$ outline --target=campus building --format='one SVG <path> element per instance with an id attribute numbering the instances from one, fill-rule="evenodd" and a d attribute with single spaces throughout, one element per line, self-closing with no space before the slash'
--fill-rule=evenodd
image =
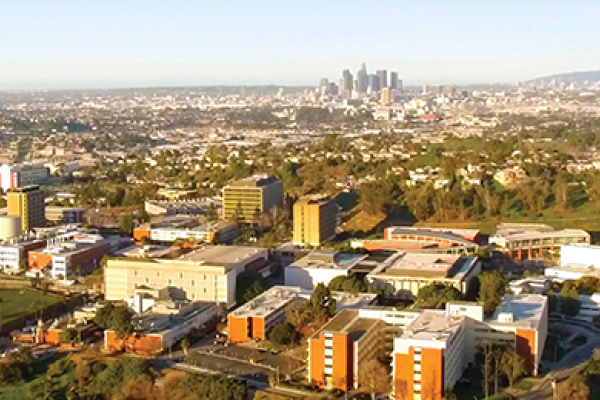
<path id="1" fill-rule="evenodd" d="M 71 232 L 48 240 L 46 248 L 28 252 L 28 264 L 30 269 L 35 270 L 49 272 L 53 278 L 66 277 L 72 275 L 88 274 L 99 267 L 101 259 L 106 255 L 110 254 L 111 248 L 110 243 L 101 236 L 94 234 L 88 234 L 77 232 Z"/>
<path id="2" fill-rule="evenodd" d="M 223 219 L 237 218 L 244 221 L 252 221 L 256 219 L 258 215 L 270 211 L 275 207 L 282 207 L 284 198 L 283 183 L 273 176 L 263 175 L 255 175 L 255 176 L 232 182 L 223 188 Z"/>
<path id="3" fill-rule="evenodd" d="M 223 303 L 229 308 L 236 304 L 235 292 L 237 275 L 245 271 L 252 271 L 260 273 L 264 276 L 270 275 L 272 266 L 269 260 L 268 249 L 238 246 L 207 246 L 184 255 L 178 258 L 170 259 L 158 258 L 154 259 L 118 258 L 109 260 L 105 269 L 105 299 L 110 300 L 125 300 L 133 296 L 138 288 L 157 290 L 167 287 L 174 287 L 179 288 L 185 292 L 188 300 Z"/>
<path id="4" fill-rule="evenodd" d="M 313 196 L 307 196 L 300 199 L 294 204 L 293 213 L 293 244 L 299 246 L 319 246 L 324 242 L 335 237 L 338 223 L 338 206 L 334 199 L 322 196 L 317 195 Z"/>
<path id="5" fill-rule="evenodd" d="M 144 224 L 134 229 L 133 236 L 136 241 L 146 238 L 152 242 L 170 244 L 176 240 L 191 241 L 210 244 L 225 243 L 231 243 L 239 234 L 239 229 L 235 223 L 227 221 L 208 222 L 193 218 L 172 218 L 161 222 Z"/>
<path id="6" fill-rule="evenodd" d="M 546 338 L 548 314 L 547 297 L 539 295 L 525 295 L 521 296 L 507 295 L 501 304 L 490 319 L 484 319 L 482 305 L 464 302 L 448 303 L 445 310 L 426 310 L 407 326 L 401 336 L 395 339 L 392 361 L 393 391 L 395 395 L 409 399 L 441 399 L 444 390 L 453 388 L 474 358 L 479 346 L 487 343 L 505 345 L 512 348 L 526 359 L 526 366 L 531 373 L 537 375 Z"/>
<path id="7" fill-rule="evenodd" d="M 346 391 L 351 388 L 358 388 L 359 375 L 362 371 L 361 365 L 377 356 L 383 348 L 383 339 L 381 333 L 385 325 L 382 320 L 360 317 L 360 310 L 343 310 L 308 339 L 308 372 L 309 380 L 320 387 L 328 389 L 338 389 Z"/>
<path id="8" fill-rule="evenodd" d="M 433 283 L 447 284 L 455 287 L 464 294 L 469 291 L 472 281 L 481 271 L 481 262 L 478 257 L 473 257 L 443 254 L 398 253 L 391 256 L 366 276 L 367 281 L 376 286 L 381 288 L 387 293 L 402 297 L 411 298 L 417 295 L 420 289 Z"/>
<path id="9" fill-rule="evenodd" d="M 517 257 L 520 261 L 525 258 L 532 259 L 535 257 L 543 258 L 545 254 L 555 255 L 562 245 L 579 244 L 590 244 L 591 238 L 590 234 L 584 230 L 574 229 L 555 230 L 550 225 L 539 224 L 503 223 L 498 225 L 496 233 L 489 238 L 489 243 L 496 246 L 499 250 L 511 257 Z"/>
<path id="10" fill-rule="evenodd" d="M 295 261 L 284 270 L 284 280 L 286 286 L 299 286 L 310 290 L 320 283 L 327 285 L 334 278 L 340 276 L 349 276 L 353 267 L 358 264 L 361 260 L 369 256 L 361 254 L 343 253 L 327 250 L 314 250 L 307 255 Z"/>
<path id="11" fill-rule="evenodd" d="M 513 349 L 526 359 L 526 366 L 531 373 L 537 375 L 546 339 L 548 326 L 548 312 L 547 297 L 540 295 L 507 295 L 491 317 L 485 319 L 482 304 L 471 302 L 452 302 L 447 304 L 445 310 L 400 310 L 389 307 L 367 307 L 356 310 L 347 310 L 338 314 L 308 339 L 308 380 L 322 388 L 347 390 L 357 386 L 360 381 L 361 367 L 364 363 L 381 355 L 392 355 L 392 391 L 394 398 L 417 400 L 440 400 L 445 389 L 453 388 L 470 364 L 474 363 L 476 354 L 482 344 L 501 344 Z"/>
<path id="12" fill-rule="evenodd" d="M 0 242 L 0 270 L 5 273 L 10 274 L 16 274 L 20 272 L 20 260 L 27 260 L 29 252 L 32 251 L 43 248 L 46 242 L 43 240 L 33 240 L 24 240 L 19 242 L 5 241 Z"/>
<path id="13" fill-rule="evenodd" d="M 85 221 L 85 208 L 49 206 L 45 206 L 45 217 L 47 221 L 58 224 L 83 224 Z"/>
<path id="14" fill-rule="evenodd" d="M 372 239 L 360 241 L 354 241 L 352 246 L 361 247 L 371 251 L 386 250 L 394 250 L 410 252 L 462 254 L 472 254 L 476 252 L 480 236 L 480 231 L 472 229 L 439 228 L 429 227 L 409 227 L 395 226 L 384 229 L 384 237 L 382 240 Z"/>
<path id="15" fill-rule="evenodd" d="M 222 311 L 216 303 L 210 302 L 194 302 L 176 301 L 166 298 L 162 298 L 154 301 L 153 305 L 147 308 L 144 312 L 134 315 L 132 319 L 134 330 L 133 334 L 125 338 L 119 338 L 116 333 L 110 330 L 104 330 L 104 349 L 110 351 L 124 351 L 131 353 L 145 355 L 156 355 L 168 351 L 194 329 L 206 329 L 210 325 L 216 325 L 218 318 Z"/>
<path id="16" fill-rule="evenodd" d="M 46 225 L 45 216 L 45 210 L 44 193 L 40 191 L 38 186 L 27 186 L 27 187 L 11 189 L 7 194 L 7 211 L 8 215 L 17 216 L 21 217 L 22 232 L 27 235 L 34 227 L 42 227 Z"/>
<path id="17" fill-rule="evenodd" d="M 206 212 L 210 207 L 219 208 L 220 204 L 211 199 L 204 198 L 202 199 L 168 200 L 149 200 L 145 201 L 144 206 L 145 211 L 150 215 L 157 216 L 170 216 L 181 215 L 198 216 L 206 214 Z"/>
<path id="18" fill-rule="evenodd" d="M 274 286 L 234 311 L 228 315 L 228 340 L 233 343 L 240 343 L 256 339 L 261 340 L 266 340 L 271 330 L 275 325 L 286 322 L 286 310 L 296 302 L 304 302 L 310 298 L 313 290 L 290 286 Z M 377 295 L 368 293 L 358 294 L 351 294 L 340 292 L 333 292 L 332 296 L 336 301 L 337 310 L 358 309 L 373 304 L 376 300 Z"/>
<path id="19" fill-rule="evenodd" d="M 0 168 L 0 185 L 3 191 L 8 191 L 11 189 L 34 185 L 39 185 L 45 183 L 49 175 L 48 169 L 42 164 L 25 164 L 11 165 L 3 164 Z"/>

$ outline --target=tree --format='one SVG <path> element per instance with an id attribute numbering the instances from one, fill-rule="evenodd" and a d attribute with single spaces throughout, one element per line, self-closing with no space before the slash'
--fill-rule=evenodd
<path id="1" fill-rule="evenodd" d="M 501 367 L 502 372 L 507 378 L 509 382 L 509 386 L 513 386 L 517 379 L 524 375 L 527 372 L 526 367 L 526 363 L 524 358 L 513 350 L 511 349 L 504 352 L 502 356 L 502 360 Z"/>
<path id="2" fill-rule="evenodd" d="M 266 285 L 261 274 L 250 271 L 244 271 L 237 276 L 236 281 L 236 298 L 239 305 L 249 301 L 262 293 L 266 290 Z"/>
<path id="3" fill-rule="evenodd" d="M 415 303 L 425 307 L 438 308 L 448 302 L 462 300 L 462 294 L 455 286 L 439 283 L 435 283 L 422 287 L 419 291 Z"/>
<path id="4" fill-rule="evenodd" d="M 296 302 L 286 309 L 286 319 L 288 323 L 289 323 L 298 330 L 300 330 L 312 322 L 313 318 L 307 306 L 307 302 Z"/>
<path id="5" fill-rule="evenodd" d="M 586 400 L 590 399 L 590 389 L 586 382 L 585 383 L 585 378 L 578 374 L 574 374 L 566 382 L 560 385 L 557 391 L 557 400 Z"/>
<path id="6" fill-rule="evenodd" d="M 188 355 L 188 349 L 189 349 L 191 345 L 189 340 L 186 336 L 181 342 L 181 347 L 183 351 L 186 356 Z"/>
<path id="7" fill-rule="evenodd" d="M 311 313 L 316 317 L 323 315 L 329 318 L 336 314 L 337 309 L 337 305 L 335 300 L 332 296 L 330 291 L 323 283 L 319 283 L 314 289 L 308 302 L 308 307 Z"/>
<path id="8" fill-rule="evenodd" d="M 69 328 L 62 331 L 59 338 L 61 343 L 72 344 L 76 343 L 80 341 L 80 333 L 77 329 L 71 328 Z"/>
<path id="9" fill-rule="evenodd" d="M 570 281 L 566 281 L 563 285 L 560 294 L 561 296 L 560 305 L 561 312 L 566 315 L 571 317 L 576 316 L 579 312 L 581 304 L 579 300 L 579 294 L 574 284 Z"/>
<path id="10" fill-rule="evenodd" d="M 342 275 L 337 277 L 336 277 L 329 282 L 328 287 L 330 291 L 337 291 L 351 293 L 355 294 L 362 293 L 366 293 L 368 290 L 366 283 L 362 280 L 354 276 L 346 276 Z"/>
<path id="11" fill-rule="evenodd" d="M 143 206 L 142 206 L 138 212 L 137 216 L 137 220 L 141 223 L 146 223 L 150 221 L 150 217 L 149 215 Z"/>
<path id="12" fill-rule="evenodd" d="M 372 399 L 374 400 L 377 394 L 387 394 L 390 390 L 389 371 L 385 365 L 377 360 L 373 359 L 359 365 L 359 374 L 358 378 L 360 388 L 370 394 Z"/>
<path id="13" fill-rule="evenodd" d="M 293 344 L 298 342 L 299 338 L 298 332 L 294 329 L 292 325 L 286 322 L 275 326 L 270 333 L 269 337 L 270 341 L 276 344 L 285 345 Z"/>
<path id="14" fill-rule="evenodd" d="M 507 281 L 497 270 L 490 272 L 485 272 L 479 275 L 480 287 L 478 301 L 483 302 L 484 312 L 489 315 L 496 309 L 501 302 L 504 295 L 506 293 Z"/>
<path id="15" fill-rule="evenodd" d="M 218 220 L 218 215 L 216 207 L 214 203 L 211 203 L 207 209 L 206 213 L 206 217 L 209 222 L 213 222 Z"/>
<path id="16" fill-rule="evenodd" d="M 445 389 L 441 400 L 458 400 L 458 398 L 455 392 L 451 389 Z"/>
<path id="17" fill-rule="evenodd" d="M 102 307 L 97 310 L 93 320 L 94 323 L 103 329 L 113 331 L 120 340 L 124 339 L 131 335 L 133 331 L 132 316 L 131 312 L 125 306 L 116 306 L 110 303 Z"/>
<path id="18" fill-rule="evenodd" d="M 484 392 L 486 398 L 490 396 L 489 385 L 493 375 L 492 368 L 493 370 L 494 348 L 492 343 L 486 341 L 479 345 L 476 360 L 480 367 L 482 371 Z"/>
<path id="19" fill-rule="evenodd" d="M 28 262 L 27 258 L 22 258 L 20 259 L 19 260 L 19 272 L 26 272 L 29 268 Z"/>
<path id="20" fill-rule="evenodd" d="M 130 235 L 132 235 L 135 226 L 132 213 L 126 213 L 122 218 L 119 224 L 119 230 L 125 234 Z"/>
<path id="21" fill-rule="evenodd" d="M 124 339 L 130 336 L 133 331 L 132 318 L 132 314 L 127 308 L 123 307 L 115 307 L 113 314 L 111 317 L 111 322 L 110 329 L 114 331 L 118 339 Z"/>
<path id="22" fill-rule="evenodd" d="M 389 196 L 381 186 L 377 183 L 364 183 L 359 188 L 360 204 L 363 211 L 369 215 L 376 216 L 385 215 L 386 207 L 389 202 Z"/>

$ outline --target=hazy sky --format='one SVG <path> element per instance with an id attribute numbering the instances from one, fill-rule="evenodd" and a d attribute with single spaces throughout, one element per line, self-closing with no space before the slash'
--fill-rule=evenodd
<path id="1" fill-rule="evenodd" d="M 402 0 L 219 0 L 0 0 L 0 89 L 77 88 L 161 85 L 258 84 L 317 84 L 320 77 L 338 80 L 342 69 L 349 68 L 354 72 L 366 61 L 369 70 L 380 68 L 399 71 L 406 84 L 513 82 L 548 74 L 578 70 L 600 69 L 600 2 L 596 0 L 473 0 L 406 1 Z"/>

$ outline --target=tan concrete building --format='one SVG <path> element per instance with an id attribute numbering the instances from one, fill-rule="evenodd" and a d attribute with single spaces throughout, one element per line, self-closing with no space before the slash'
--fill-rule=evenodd
<path id="1" fill-rule="evenodd" d="M 22 232 L 26 234 L 32 230 L 32 228 L 45 226 L 46 222 L 45 217 L 45 210 L 44 193 L 40 191 L 38 186 L 27 186 L 29 187 L 11 189 L 7 194 L 7 215 L 20 216 L 22 225 Z"/>
<path id="2" fill-rule="evenodd" d="M 319 196 L 307 196 L 300 199 L 294 204 L 293 221 L 293 244 L 300 246 L 318 246 L 325 241 L 335 237 L 338 219 L 338 207 L 335 201 L 331 198 Z"/>
<path id="3" fill-rule="evenodd" d="M 210 246 L 174 259 L 133 259 L 119 258 L 109 260 L 105 270 L 105 299 L 110 300 L 126 300 L 133 296 L 139 288 L 146 288 L 153 291 L 168 287 L 180 288 L 190 301 L 204 301 L 224 303 L 228 307 L 235 306 L 236 278 L 239 273 L 248 270 L 259 272 L 264 276 L 270 274 L 268 256 L 268 250 L 261 248 L 234 246 Z"/>
<path id="4" fill-rule="evenodd" d="M 245 221 L 253 221 L 258 214 L 270 211 L 273 207 L 282 207 L 284 198 L 283 183 L 275 177 L 266 175 L 255 175 L 255 176 L 232 182 L 223 188 L 223 218 L 228 219 L 237 215 L 238 218 Z"/>

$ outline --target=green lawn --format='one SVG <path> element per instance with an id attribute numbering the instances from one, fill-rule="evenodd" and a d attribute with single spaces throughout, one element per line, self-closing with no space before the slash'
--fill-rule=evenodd
<path id="1" fill-rule="evenodd" d="M 546 224 L 558 229 L 581 229 L 592 232 L 596 231 L 600 231 L 600 214 L 594 211 L 589 204 L 585 204 L 564 214 L 556 212 L 553 208 L 546 210 L 543 215 L 534 217 L 530 216 L 523 216 L 503 219 L 502 221 L 496 218 L 488 219 L 484 219 L 480 221 L 454 222 L 440 223 L 421 221 L 416 225 L 437 226 L 441 226 L 480 229 L 483 234 L 491 234 L 495 232 L 497 224 L 501 222 L 517 223 L 531 223 Z"/>
<path id="2" fill-rule="evenodd" d="M 63 297 L 53 294 L 44 294 L 40 291 L 30 288 L 25 287 L 17 289 L 0 289 L 0 326 L 5 323 L 60 302 Z"/>

